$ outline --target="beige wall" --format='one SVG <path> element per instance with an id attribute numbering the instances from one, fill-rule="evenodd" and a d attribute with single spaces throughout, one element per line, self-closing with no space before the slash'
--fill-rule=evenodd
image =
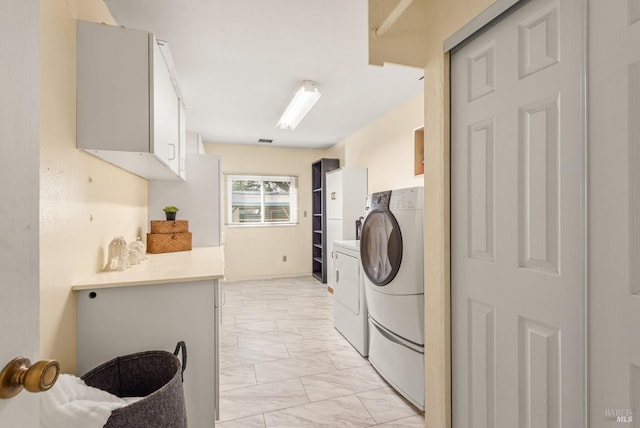
<path id="1" fill-rule="evenodd" d="M 311 273 L 311 175 L 311 163 L 327 155 L 324 150 L 299 149 L 223 144 L 205 144 L 206 153 L 220 155 L 222 173 L 289 175 L 298 176 L 298 184 L 299 224 L 292 226 L 268 227 L 229 227 L 223 224 L 223 231 L 225 235 L 225 275 L 227 279 L 234 280 L 299 275 L 307 275 Z M 226 223 L 226 182 L 223 177 L 222 205 L 223 209 L 223 223 Z M 287 255 L 287 262 L 282 261 L 283 255 Z"/>
<path id="2" fill-rule="evenodd" d="M 368 168 L 368 193 L 393 189 L 418 186 L 423 186 L 423 175 L 414 175 L 414 139 L 413 130 L 422 126 L 424 119 L 424 99 L 422 94 L 411 99 L 392 111 L 386 114 L 341 142 L 334 150 L 344 151 L 344 165 L 348 166 Z"/>
<path id="3" fill-rule="evenodd" d="M 129 242 L 146 229 L 147 207 L 147 185 L 145 180 L 110 165 L 75 148 L 76 120 L 76 19 L 112 23 L 114 22 L 102 0 L 49 0 L 40 2 L 40 40 L 41 52 L 40 75 L 41 94 L 40 101 L 40 294 L 41 357 L 59 359 L 64 372 L 74 372 L 76 365 L 76 301 L 70 288 L 73 283 L 89 276 L 99 270 L 105 261 L 105 250 L 114 235 L 123 235 Z"/>

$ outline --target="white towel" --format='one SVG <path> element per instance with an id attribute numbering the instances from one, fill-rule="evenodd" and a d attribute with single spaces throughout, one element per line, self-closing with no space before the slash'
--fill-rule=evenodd
<path id="1" fill-rule="evenodd" d="M 365 248 L 365 256 L 369 265 L 373 270 L 368 273 L 373 276 L 376 280 L 381 281 L 389 276 L 393 268 L 390 262 L 388 252 L 388 246 L 389 238 L 393 230 L 393 225 L 386 215 L 378 213 L 373 213 L 368 221 L 371 223 L 368 229 L 371 232 L 369 238 L 368 248 Z"/>
<path id="2" fill-rule="evenodd" d="M 123 407 L 133 401 L 129 399 L 123 399 L 104 391 L 86 385 L 83 380 L 73 375 L 61 374 L 56 383 L 49 391 L 40 394 L 41 410 L 41 428 L 103 428 L 114 409 Z"/>

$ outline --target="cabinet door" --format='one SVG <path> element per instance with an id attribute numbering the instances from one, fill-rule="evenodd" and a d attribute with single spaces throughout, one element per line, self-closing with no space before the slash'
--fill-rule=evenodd
<path id="1" fill-rule="evenodd" d="M 149 63 L 149 34 L 142 31 L 87 22 L 78 21 L 77 28 L 77 147 L 89 151 L 103 150 L 111 152 L 136 152 L 148 152 L 150 143 L 150 100 L 152 86 L 149 81 L 150 76 Z M 108 159 L 113 163 L 117 163 L 117 159 Z"/>
<path id="2" fill-rule="evenodd" d="M 342 240 L 343 222 L 342 220 L 328 219 L 326 225 L 326 249 L 325 249 L 327 268 L 327 281 L 329 286 L 333 288 L 336 282 L 334 264 L 335 258 L 334 241 Z"/>
<path id="3" fill-rule="evenodd" d="M 182 102 L 179 102 L 179 145 L 178 149 L 179 155 L 179 175 L 184 179 L 186 179 L 186 160 L 187 144 L 186 127 L 185 108 Z"/>
<path id="4" fill-rule="evenodd" d="M 325 192 L 326 202 L 326 213 L 327 219 L 342 219 L 342 208 L 343 204 L 342 200 L 343 198 L 342 192 L 343 180 L 341 171 L 327 174 L 326 179 L 326 185 L 327 191 Z"/>
<path id="5" fill-rule="evenodd" d="M 178 174 L 179 168 L 179 101 L 176 94 L 167 68 L 158 45 L 154 38 L 153 47 L 153 108 L 154 112 L 153 129 L 152 152 L 162 161 L 174 171 Z"/>
<path id="6" fill-rule="evenodd" d="M 340 251 L 336 251 L 334 263 L 335 265 L 335 276 L 334 297 L 335 301 L 342 304 L 354 314 L 359 314 L 360 308 L 359 296 L 360 286 L 360 263 L 358 259 Z"/>
<path id="7" fill-rule="evenodd" d="M 215 417 L 216 351 L 215 286 L 216 280 L 176 283 L 169 283 L 79 291 L 77 295 L 77 371 L 83 373 L 115 357 L 146 350 L 161 350 L 172 351 L 179 340 L 185 341 L 188 349 L 188 364 L 184 374 L 184 391 L 189 427 L 213 427 Z"/>

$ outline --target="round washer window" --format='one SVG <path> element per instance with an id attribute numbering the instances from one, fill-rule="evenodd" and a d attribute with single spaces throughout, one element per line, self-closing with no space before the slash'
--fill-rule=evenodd
<path id="1" fill-rule="evenodd" d="M 386 285 L 394 279 L 398 272 L 401 264 L 403 247 L 401 234 L 396 218 L 388 211 L 373 210 L 367 217 L 363 225 L 360 249 L 362 265 L 365 273 L 371 282 L 376 285 L 381 286 Z"/>

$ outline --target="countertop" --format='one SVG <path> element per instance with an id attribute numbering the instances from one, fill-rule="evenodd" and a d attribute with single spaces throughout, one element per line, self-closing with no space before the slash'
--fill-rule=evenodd
<path id="1" fill-rule="evenodd" d="M 339 241 L 334 241 L 334 245 L 342 246 L 355 251 L 359 251 L 360 249 L 360 240 L 343 240 Z"/>
<path id="2" fill-rule="evenodd" d="M 186 282 L 219 279 L 224 278 L 224 254 L 223 247 L 197 247 L 189 251 L 158 254 L 147 254 L 149 260 L 124 271 L 116 271 L 100 272 L 84 280 L 73 284 L 72 290 L 76 291 L 83 290 L 153 284 Z"/>

